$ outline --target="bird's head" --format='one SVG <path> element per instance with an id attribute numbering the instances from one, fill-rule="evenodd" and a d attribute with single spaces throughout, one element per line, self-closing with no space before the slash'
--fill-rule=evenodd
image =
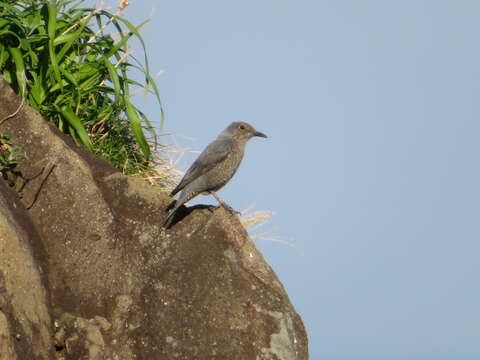
<path id="1" fill-rule="evenodd" d="M 246 141 L 255 136 L 267 138 L 266 134 L 259 132 L 251 125 L 245 122 L 234 122 L 229 125 L 225 131 L 228 135 L 238 140 L 242 141 Z"/>

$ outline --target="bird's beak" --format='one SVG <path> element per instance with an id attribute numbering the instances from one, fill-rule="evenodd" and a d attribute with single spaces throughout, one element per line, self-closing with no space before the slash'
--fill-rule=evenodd
<path id="1" fill-rule="evenodd" d="M 256 131 L 254 134 L 254 136 L 263 137 L 263 138 L 267 138 L 267 134 L 266 136 L 264 133 Z"/>

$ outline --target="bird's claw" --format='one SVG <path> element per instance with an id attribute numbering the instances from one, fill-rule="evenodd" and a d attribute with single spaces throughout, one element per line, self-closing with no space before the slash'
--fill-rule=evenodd
<path id="1" fill-rule="evenodd" d="M 225 208 L 226 211 L 234 215 L 240 216 L 241 214 L 240 212 L 235 210 L 230 206 L 225 203 L 221 204 L 221 206 Z"/>

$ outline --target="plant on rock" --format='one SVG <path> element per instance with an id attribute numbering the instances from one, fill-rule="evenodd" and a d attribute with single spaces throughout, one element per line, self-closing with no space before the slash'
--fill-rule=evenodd
<path id="1" fill-rule="evenodd" d="M 142 66 L 131 54 L 127 46 L 132 39 L 138 40 L 145 54 L 145 45 L 139 31 L 141 25 L 135 26 L 125 19 L 104 9 L 80 8 L 78 3 L 66 0 L 15 1 L 0 0 L 0 69 L 5 79 L 26 102 L 55 124 L 60 130 L 72 136 L 75 141 L 98 154 L 125 173 L 138 173 L 152 168 L 152 145 L 156 143 L 156 133 L 150 121 L 131 101 L 132 91 L 139 88 L 153 94 L 158 101 L 162 123 L 163 116 L 158 89 L 149 71 L 146 55 Z M 130 74 L 141 73 L 143 81 L 134 80 Z M 115 28 L 116 34 L 107 33 L 109 28 Z"/>

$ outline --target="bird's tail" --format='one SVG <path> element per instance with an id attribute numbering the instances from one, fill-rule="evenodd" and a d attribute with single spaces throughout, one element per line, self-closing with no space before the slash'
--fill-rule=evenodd
<path id="1" fill-rule="evenodd" d="M 172 222 L 176 211 L 173 211 L 169 213 L 163 225 L 164 227 L 164 228 L 168 229 L 170 226 Z"/>
<path id="2" fill-rule="evenodd" d="M 180 207 L 195 196 L 198 195 L 198 192 L 188 192 L 188 193 L 184 190 L 180 195 L 178 199 L 179 200 L 174 200 L 166 207 L 166 211 L 170 211 L 164 223 L 164 227 L 168 229 L 172 222 L 175 214 Z"/>
<path id="3" fill-rule="evenodd" d="M 177 202 L 178 201 L 174 199 L 166 208 L 165 211 L 167 212 L 173 209 L 175 206 Z"/>
<path id="4" fill-rule="evenodd" d="M 168 212 L 169 210 L 169 213 L 163 225 L 167 230 L 171 224 L 171 223 L 178 208 L 179 207 L 176 207 L 177 202 L 178 201 L 174 200 L 166 207 L 165 211 Z"/>

